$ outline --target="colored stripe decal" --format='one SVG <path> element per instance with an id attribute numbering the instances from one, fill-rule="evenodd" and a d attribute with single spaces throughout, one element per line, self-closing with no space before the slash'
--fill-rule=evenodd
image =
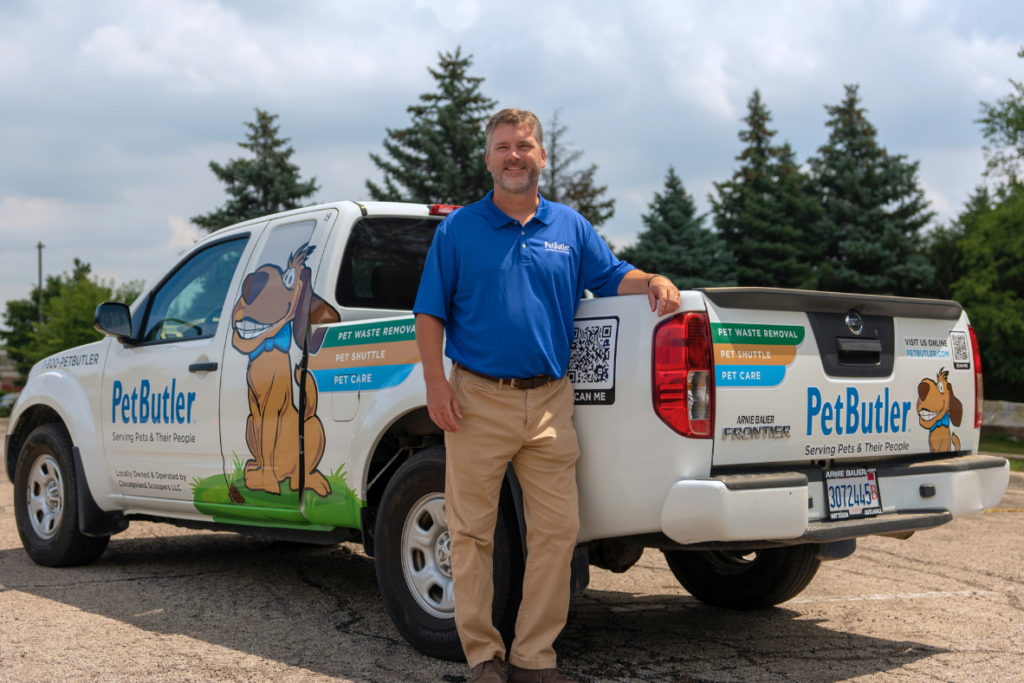
<path id="1" fill-rule="evenodd" d="M 415 341 L 415 319 L 411 317 L 406 319 L 354 324 L 343 324 L 330 326 L 324 340 L 323 348 L 329 348 L 388 342 Z"/>
<path id="2" fill-rule="evenodd" d="M 715 364 L 721 363 L 732 365 L 789 365 L 796 357 L 796 346 L 781 346 L 758 344 L 714 344 Z"/>
<path id="3" fill-rule="evenodd" d="M 713 344 L 749 344 L 795 346 L 799 345 L 804 339 L 805 329 L 801 326 L 723 323 L 711 323 Z"/>
<path id="4" fill-rule="evenodd" d="M 309 366 L 313 370 L 368 367 L 372 366 L 416 364 L 421 360 L 416 342 L 413 340 L 381 343 L 370 343 L 366 345 L 323 348 L 315 355 L 310 357 Z"/>
<path id="5" fill-rule="evenodd" d="M 334 369 L 315 369 L 310 372 L 315 378 L 319 393 L 347 392 L 360 390 L 365 391 L 371 391 L 393 387 L 400 384 L 408 378 L 416 364 L 403 364 L 399 365 L 379 365 L 354 368 Z"/>
<path id="6" fill-rule="evenodd" d="M 716 386 L 721 387 L 741 386 L 748 387 L 768 387 L 780 385 L 785 376 L 787 367 L 779 365 L 767 365 L 763 366 L 747 365 L 715 365 L 715 378 Z"/>

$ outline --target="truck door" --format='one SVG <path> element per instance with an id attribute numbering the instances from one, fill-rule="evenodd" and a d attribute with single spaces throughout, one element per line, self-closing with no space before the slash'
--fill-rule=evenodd
<path id="1" fill-rule="evenodd" d="M 338 213 L 330 208 L 272 221 L 255 249 L 255 255 L 229 302 L 231 329 L 225 346 L 220 409 L 221 419 L 222 472 L 205 483 L 195 497 L 198 511 L 223 519 L 303 523 L 299 491 L 303 485 L 312 498 L 329 498 L 332 488 L 319 464 L 325 447 L 323 426 L 317 414 L 319 398 L 312 374 L 302 374 L 303 346 L 318 347 L 323 337 L 312 335 L 310 323 L 339 321 L 336 311 L 312 291 L 330 232 Z M 306 468 L 300 463 L 300 433 L 305 442 Z"/>
<path id="2" fill-rule="evenodd" d="M 218 392 L 222 357 L 232 303 L 227 296 L 238 286 L 243 266 L 251 251 L 250 238 L 253 232 L 228 237 L 200 247 L 187 257 L 146 297 L 139 343 L 133 346 L 111 343 L 103 381 L 103 437 L 110 470 L 116 486 L 130 505 L 132 498 L 139 498 L 139 508 L 193 513 L 191 483 L 220 469 L 220 433 L 218 417 Z"/>

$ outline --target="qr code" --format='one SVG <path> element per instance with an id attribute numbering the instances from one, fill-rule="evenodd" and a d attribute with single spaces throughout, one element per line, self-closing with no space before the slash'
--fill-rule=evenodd
<path id="1" fill-rule="evenodd" d="M 966 332 L 951 332 L 950 337 L 952 349 L 954 365 L 954 369 L 970 369 L 970 365 L 971 355 L 968 347 L 967 336 Z"/>
<path id="2" fill-rule="evenodd" d="M 567 377 L 574 386 L 587 385 L 604 385 L 609 386 L 613 384 L 615 340 L 617 329 L 616 321 L 598 320 L 596 321 L 576 321 L 574 339 L 567 371 Z"/>

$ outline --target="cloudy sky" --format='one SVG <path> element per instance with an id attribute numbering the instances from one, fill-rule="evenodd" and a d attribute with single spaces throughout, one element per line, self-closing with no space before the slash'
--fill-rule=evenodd
<path id="1" fill-rule="evenodd" d="M 728 178 L 741 145 L 736 138 L 748 96 L 758 86 L 774 115 L 779 138 L 791 141 L 802 163 L 826 138 L 824 105 L 842 99 L 844 83 L 857 83 L 884 146 L 921 162 L 920 178 L 941 220 L 953 216 L 979 179 L 983 166 L 977 104 L 1009 93 L 1008 78 L 1024 79 L 1024 62 L 1014 55 L 1024 40 L 1024 3 L 1013 0 L 986 2 L 870 1 L 818 2 L 607 2 L 592 0 L 503 3 L 409 0 L 271 2 L 267 0 L 176 1 L 0 0 L 0 301 L 24 297 L 36 276 L 35 243 L 42 240 L 46 273 L 66 271 L 79 256 L 105 278 L 150 280 L 199 235 L 187 218 L 223 204 L 224 192 L 206 164 L 238 156 L 244 125 L 256 106 L 280 114 L 283 134 L 291 137 L 304 177 L 315 175 L 322 186 L 316 201 L 366 198 L 364 180 L 378 177 L 367 153 L 380 150 L 386 128 L 407 125 L 405 107 L 434 85 L 425 68 L 459 45 L 474 58 L 473 74 L 486 78 L 483 91 L 502 105 L 530 108 L 546 119 L 560 106 L 573 143 L 600 166 L 598 178 L 618 201 L 616 215 L 603 231 L 619 246 L 635 239 L 641 215 L 671 163 L 705 210 L 712 181 Z"/>

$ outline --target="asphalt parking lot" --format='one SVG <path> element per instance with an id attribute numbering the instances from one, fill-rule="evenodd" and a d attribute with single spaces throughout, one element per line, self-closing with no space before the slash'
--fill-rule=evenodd
<path id="1" fill-rule="evenodd" d="M 12 511 L 13 486 L 0 477 L 0 681 L 469 681 L 466 666 L 426 658 L 405 644 L 386 616 L 377 588 L 373 565 L 356 544 L 317 548 L 242 539 L 234 534 L 190 531 L 142 522 L 114 538 L 104 556 L 92 566 L 58 570 L 35 566 L 21 549 Z M 1024 475 L 1013 475 L 1010 490 L 996 510 L 970 515 L 905 541 L 878 537 L 863 540 L 852 559 L 824 564 L 807 591 L 772 611 L 741 613 L 705 607 L 679 587 L 659 552 L 648 550 L 637 566 L 621 576 L 593 568 L 590 588 L 573 601 L 570 622 L 557 645 L 565 672 L 583 681 L 986 681 L 1024 680 Z"/>

